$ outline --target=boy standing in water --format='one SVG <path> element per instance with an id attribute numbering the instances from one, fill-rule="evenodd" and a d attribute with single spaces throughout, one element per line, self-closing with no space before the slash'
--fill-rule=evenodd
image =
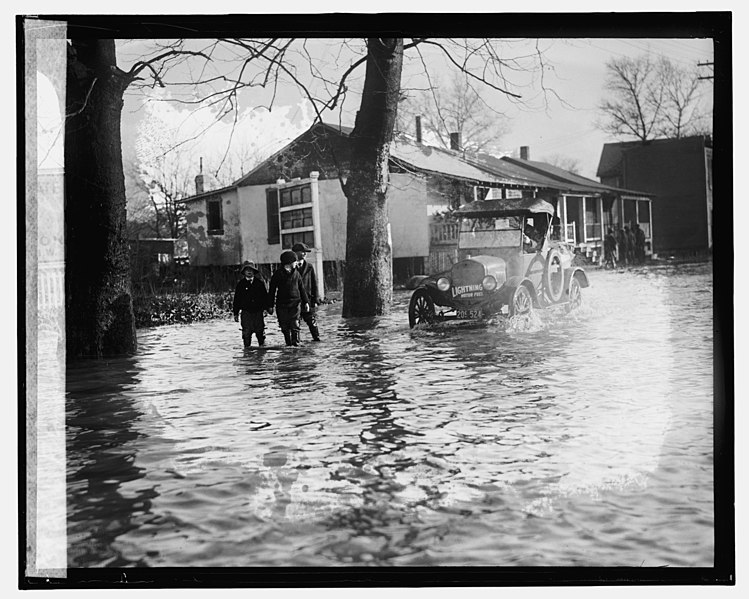
<path id="1" fill-rule="evenodd" d="M 272 314 L 274 304 L 277 311 L 277 318 L 287 346 L 299 346 L 300 324 L 299 320 L 301 311 L 309 311 L 309 299 L 302 283 L 301 277 L 296 269 L 297 256 L 293 251 L 285 250 L 280 257 L 282 268 L 276 270 L 270 280 L 268 312 Z"/>
<path id="2" fill-rule="evenodd" d="M 308 325 L 311 335 L 314 341 L 320 341 L 319 332 L 317 325 L 316 315 L 317 295 L 317 287 L 316 274 L 313 266 L 305 260 L 306 256 L 310 249 L 305 243 L 297 243 L 291 248 L 297 257 L 297 269 L 301 277 L 304 288 L 308 296 L 309 302 L 309 309 L 306 311 L 302 310 L 301 315 L 302 320 Z"/>
<path id="3" fill-rule="evenodd" d="M 264 311 L 268 305 L 268 293 L 265 286 L 254 263 L 250 261 L 245 261 L 240 272 L 243 278 L 239 281 L 236 287 L 233 302 L 233 310 L 235 323 L 239 321 L 240 311 L 241 315 L 242 336 L 245 348 L 250 347 L 252 334 L 256 335 L 259 346 L 263 346 L 265 341 L 265 334 Z"/>

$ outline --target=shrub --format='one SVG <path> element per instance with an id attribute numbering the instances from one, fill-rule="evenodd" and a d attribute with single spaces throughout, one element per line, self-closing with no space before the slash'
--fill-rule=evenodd
<path id="1" fill-rule="evenodd" d="M 184 324 L 218 318 L 224 318 L 232 314 L 233 292 L 218 293 L 146 295 L 136 295 L 133 300 L 136 327 L 140 328 L 174 324 Z"/>

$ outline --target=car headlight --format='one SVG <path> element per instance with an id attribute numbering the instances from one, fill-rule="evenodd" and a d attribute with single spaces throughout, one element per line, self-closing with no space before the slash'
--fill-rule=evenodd
<path id="1" fill-rule="evenodd" d="M 437 287 L 439 290 L 444 292 L 450 289 L 450 281 L 447 277 L 442 277 L 437 280 Z"/>
<path id="2" fill-rule="evenodd" d="M 483 279 L 481 284 L 484 290 L 488 291 L 492 291 L 497 288 L 497 281 L 495 277 L 491 275 L 486 275 Z"/>

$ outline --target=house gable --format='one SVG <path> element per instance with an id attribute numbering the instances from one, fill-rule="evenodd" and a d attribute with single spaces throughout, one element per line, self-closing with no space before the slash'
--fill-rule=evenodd
<path id="1" fill-rule="evenodd" d="M 343 127 L 337 129 L 329 125 L 318 123 L 309 129 L 286 146 L 264 161 L 234 184 L 238 186 L 261 185 L 271 185 L 281 178 L 287 181 L 308 177 L 310 172 L 317 171 L 321 179 L 333 179 L 339 176 L 347 177 L 350 161 L 350 142 L 348 138 L 349 129 Z"/>

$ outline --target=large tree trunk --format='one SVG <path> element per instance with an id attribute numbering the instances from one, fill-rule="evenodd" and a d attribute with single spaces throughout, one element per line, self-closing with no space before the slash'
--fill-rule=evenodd
<path id="1" fill-rule="evenodd" d="M 387 199 L 389 150 L 395 124 L 400 87 L 403 53 L 403 39 L 370 38 L 367 43 L 368 49 L 366 72 L 361 104 L 352 135 L 351 169 L 345 188 L 348 203 L 346 255 L 342 312 L 344 317 L 369 316 L 381 315 L 388 312 L 392 298 L 392 256 L 387 213 Z"/>
<path id="2" fill-rule="evenodd" d="M 129 255 L 125 235 L 126 205 L 120 129 L 123 94 L 128 82 L 124 74 L 116 67 L 115 40 L 71 40 L 68 61 L 65 142 L 66 330 L 68 356 L 101 356 L 133 352 L 137 347 L 131 293 Z"/>

